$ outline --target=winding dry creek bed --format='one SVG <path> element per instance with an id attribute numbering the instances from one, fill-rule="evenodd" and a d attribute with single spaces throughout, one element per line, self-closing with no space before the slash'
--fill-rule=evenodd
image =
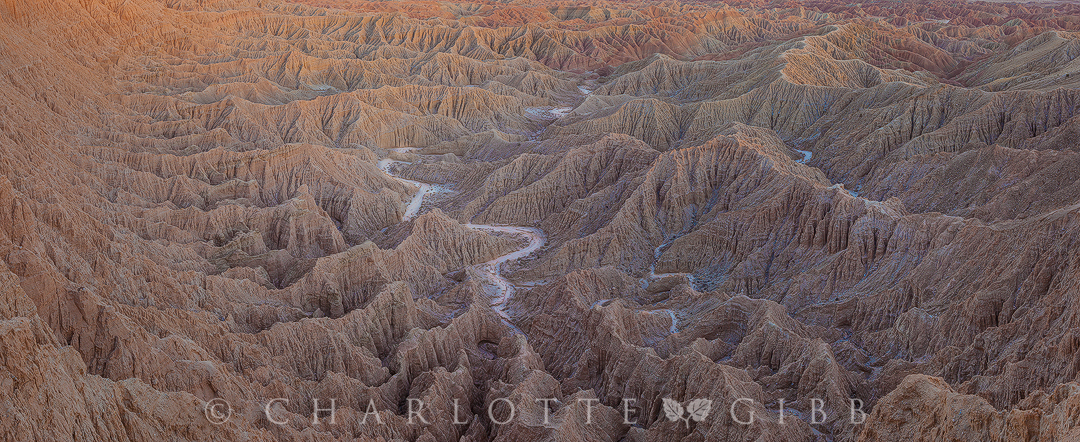
<path id="1" fill-rule="evenodd" d="M 485 288 L 492 289 L 490 306 L 502 318 L 503 322 L 519 333 L 522 332 L 510 320 L 506 305 L 517 287 L 502 275 L 503 264 L 528 257 L 546 244 L 546 236 L 540 229 L 532 227 L 476 224 L 465 224 L 465 227 L 479 231 L 494 232 L 518 236 L 527 240 L 527 246 L 500 256 L 474 267 L 486 280 Z M 444 191 L 442 186 L 407 179 L 399 176 L 393 172 L 393 164 L 405 162 L 387 159 L 382 159 L 378 164 L 380 169 L 390 177 L 404 183 L 420 188 L 407 205 L 402 220 L 404 222 L 416 217 L 421 209 L 425 197 L 436 192 Z M 408 152 L 413 148 L 399 148 L 390 150 L 403 153 Z"/>

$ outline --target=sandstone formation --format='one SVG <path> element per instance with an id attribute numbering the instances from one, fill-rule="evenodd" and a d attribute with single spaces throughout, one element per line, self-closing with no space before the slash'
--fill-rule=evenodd
<path id="1" fill-rule="evenodd" d="M 727 3 L 629 2 L 258 1 L 5 0 L 0 7 L 0 375 L 0 440 L 616 441 L 1080 441 L 1080 61 L 1080 6 L 951 2 L 732 1 Z M 708 415 L 672 420 L 668 406 L 712 399 Z M 852 421 L 851 399 L 861 400 L 866 420 Z M 746 426 L 728 412 L 733 403 L 755 422 Z"/>

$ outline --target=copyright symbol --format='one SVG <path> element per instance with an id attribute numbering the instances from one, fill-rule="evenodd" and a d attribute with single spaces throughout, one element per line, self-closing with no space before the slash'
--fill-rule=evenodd
<path id="1" fill-rule="evenodd" d="M 232 410 L 230 404 L 225 400 L 221 398 L 215 398 L 205 404 L 204 411 L 206 419 L 211 423 L 217 425 L 227 422 L 231 416 Z"/>

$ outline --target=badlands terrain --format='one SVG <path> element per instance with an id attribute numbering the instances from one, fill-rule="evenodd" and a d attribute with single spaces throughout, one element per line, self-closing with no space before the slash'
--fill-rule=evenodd
<path id="1" fill-rule="evenodd" d="M 0 441 L 370 440 L 450 441 L 1080 441 L 1080 7 L 1071 5 L 868 1 L 609 2 L 277 0 L 1 0 L 0 28 Z M 713 400 L 709 415 L 672 421 L 664 403 Z M 863 401 L 866 421 L 851 421 L 850 399 Z M 408 421 L 413 399 L 426 403 L 422 420 Z M 537 399 L 552 398 L 546 422 Z M 517 417 L 501 424 L 512 405 Z"/>

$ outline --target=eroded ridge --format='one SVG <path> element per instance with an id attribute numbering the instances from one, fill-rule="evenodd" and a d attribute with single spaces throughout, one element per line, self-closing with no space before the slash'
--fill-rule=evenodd
<path id="1" fill-rule="evenodd" d="M 1076 439 L 1080 227 L 1079 6 L 948 2 L 836 2 L 622 3 L 281 1 L 24 0 L 0 7 L 0 351 L 0 440 L 102 440 L 713 441 L 1035 441 Z M 504 425 L 486 411 L 509 403 L 520 413 Z M 755 423 L 742 425 L 724 412 L 735 402 Z M 866 421 L 852 422 L 851 399 L 862 400 Z M 413 399 L 425 403 L 425 420 L 409 420 Z M 633 425 L 624 422 L 624 399 L 633 399 Z M 547 422 L 536 400 L 553 399 Z"/>

